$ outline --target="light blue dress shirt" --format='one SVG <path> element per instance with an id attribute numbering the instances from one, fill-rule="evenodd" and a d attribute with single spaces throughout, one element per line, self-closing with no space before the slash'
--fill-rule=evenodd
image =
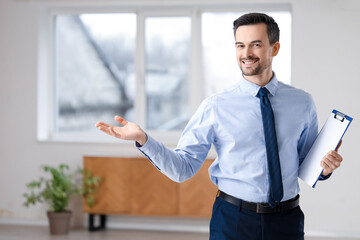
<path id="1" fill-rule="evenodd" d="M 213 143 L 218 156 L 209 169 L 209 174 L 212 181 L 221 191 L 238 198 L 252 202 L 267 202 L 269 195 L 269 181 L 265 142 L 259 98 L 255 96 L 261 87 L 242 78 L 239 83 L 231 89 L 207 98 L 202 103 L 187 125 L 180 139 L 177 148 L 173 150 L 166 148 L 163 144 L 148 136 L 148 141 L 138 149 L 164 174 L 174 181 L 181 182 L 190 178 L 200 169 Z M 317 116 L 315 106 L 311 96 L 307 93 L 278 81 L 275 74 L 272 79 L 265 87 L 270 91 L 269 98 L 274 112 L 284 192 L 283 201 L 293 198 L 299 193 L 298 176 L 298 168 L 316 137 L 318 132 Z"/>

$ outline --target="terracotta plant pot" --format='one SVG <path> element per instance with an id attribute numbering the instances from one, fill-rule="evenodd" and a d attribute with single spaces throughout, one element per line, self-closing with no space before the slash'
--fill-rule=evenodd
<path id="1" fill-rule="evenodd" d="M 47 214 L 49 220 L 50 232 L 50 233 L 54 235 L 63 234 L 68 234 L 70 225 L 70 220 L 72 212 L 71 211 L 59 212 L 48 211 Z"/>

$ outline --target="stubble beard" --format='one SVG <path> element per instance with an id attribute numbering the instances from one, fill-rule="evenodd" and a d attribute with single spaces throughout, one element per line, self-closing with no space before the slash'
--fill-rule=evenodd
<path id="1" fill-rule="evenodd" d="M 244 59 L 240 59 L 240 68 L 244 76 L 250 76 L 259 75 L 263 73 L 271 64 L 269 63 L 267 63 L 264 67 L 261 63 L 259 59 L 257 59 L 258 63 L 257 67 L 255 68 L 247 68 L 243 66 L 242 62 Z M 251 59 L 246 59 L 247 60 L 253 60 Z"/>
<path id="2" fill-rule="evenodd" d="M 245 68 L 240 65 L 240 68 L 244 76 L 252 76 L 261 74 L 263 72 L 263 68 L 262 70 L 261 65 L 259 65 L 255 68 L 254 69 L 248 68 L 245 67 Z"/>

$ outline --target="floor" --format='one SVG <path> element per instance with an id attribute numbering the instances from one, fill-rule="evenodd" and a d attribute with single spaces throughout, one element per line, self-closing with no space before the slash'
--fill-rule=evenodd
<path id="1" fill-rule="evenodd" d="M 85 229 L 72 229 L 68 235 L 50 235 L 49 232 L 48 227 L 30 226 L 8 225 L 0 225 L 0 240 L 21 240 L 25 239 L 30 240 L 114 240 L 138 240 L 142 239 L 153 240 L 208 240 L 208 233 L 186 233 L 182 232 L 150 231 L 110 229 L 105 230 L 105 231 L 89 232 Z M 345 238 L 347 239 L 331 238 L 307 237 L 306 240 L 360 240 L 358 239 L 353 239 Z"/>

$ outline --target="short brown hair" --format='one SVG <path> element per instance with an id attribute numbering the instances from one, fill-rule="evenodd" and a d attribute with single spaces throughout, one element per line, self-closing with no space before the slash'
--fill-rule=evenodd
<path id="1" fill-rule="evenodd" d="M 271 45 L 278 41 L 279 41 L 280 31 L 278 25 L 273 18 L 263 13 L 248 13 L 241 16 L 237 19 L 234 21 L 233 25 L 234 35 L 235 35 L 237 28 L 241 26 L 248 25 L 252 25 L 261 23 L 265 23 L 267 26 L 267 32 L 269 40 Z"/>

